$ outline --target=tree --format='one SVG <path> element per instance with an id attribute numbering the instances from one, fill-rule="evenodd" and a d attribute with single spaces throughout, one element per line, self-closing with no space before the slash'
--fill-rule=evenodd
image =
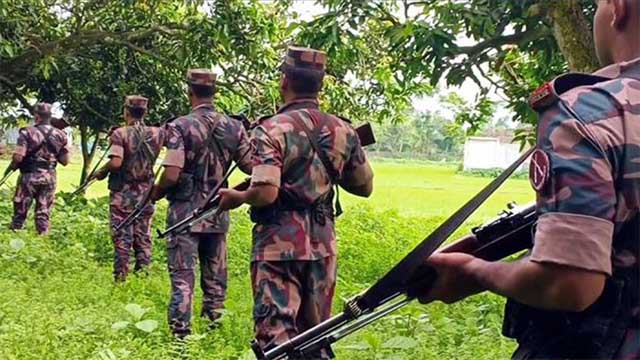
<path id="1" fill-rule="evenodd" d="M 370 45 L 382 47 L 377 52 L 387 54 L 388 68 L 401 88 L 407 88 L 418 79 L 428 79 L 432 86 L 444 79 L 448 85 L 462 85 L 465 80 L 472 79 L 486 93 L 492 88 L 496 88 L 506 96 L 519 121 L 530 124 L 535 124 L 535 117 L 525 104 L 528 96 L 541 83 L 566 70 L 591 71 L 597 69 L 590 26 L 594 5 L 592 1 L 580 0 L 525 0 L 521 1 L 481 0 L 452 1 L 436 0 L 425 1 L 409 0 L 395 1 L 323 0 L 328 12 L 312 23 L 324 26 L 313 28 L 316 34 L 335 34 L 318 45 L 329 48 L 332 44 L 348 44 L 356 41 L 346 42 L 339 40 L 345 38 L 367 39 L 372 36 L 381 39 Z M 486 107 L 486 99 L 481 95 L 478 105 Z M 341 49 L 345 54 L 359 49 Z M 476 118 L 468 118 L 472 126 Z"/>

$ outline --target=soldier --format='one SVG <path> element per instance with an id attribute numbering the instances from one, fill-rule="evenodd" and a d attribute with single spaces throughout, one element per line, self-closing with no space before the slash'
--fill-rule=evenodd
<path id="1" fill-rule="evenodd" d="M 250 173 L 251 167 L 249 141 L 241 122 L 216 112 L 212 103 L 215 90 L 216 74 L 204 69 L 192 69 L 187 72 L 188 94 L 192 109 L 191 113 L 175 120 L 167 125 L 167 153 L 163 163 L 164 171 L 154 189 L 153 200 L 157 201 L 166 194 L 169 204 L 167 222 L 169 226 L 181 220 L 203 204 L 207 196 L 220 182 L 234 160 L 243 172 Z M 168 265 L 171 281 L 171 298 L 168 310 L 169 325 L 174 335 L 181 338 L 189 334 L 191 330 L 190 324 L 194 287 L 196 262 L 200 261 L 201 279 L 200 283 L 203 293 L 202 315 L 213 323 L 219 318 L 226 294 L 227 271 L 226 260 L 226 234 L 229 228 L 229 214 L 225 212 L 219 216 L 195 225 L 188 233 L 170 235 L 167 243 Z"/>
<path id="2" fill-rule="evenodd" d="M 43 235 L 48 234 L 50 212 L 55 200 L 56 178 L 56 167 L 58 162 L 65 166 L 69 163 L 69 155 L 68 140 L 65 132 L 54 127 L 50 124 L 51 114 L 51 104 L 45 103 L 37 103 L 34 108 L 34 125 L 20 129 L 16 147 L 10 164 L 6 171 L 19 169 L 21 174 L 18 180 L 14 200 L 14 214 L 11 229 L 15 230 L 23 228 L 27 213 L 34 198 L 36 203 L 35 214 L 35 223 L 38 234 Z"/>
<path id="3" fill-rule="evenodd" d="M 268 348 L 275 346 L 328 318 L 330 314 L 336 279 L 336 244 L 334 224 L 333 186 L 338 185 L 354 195 L 367 197 L 371 194 L 373 174 L 356 133 L 350 124 L 336 116 L 319 111 L 318 98 L 325 72 L 326 53 L 308 48 L 290 47 L 283 63 L 280 91 L 285 103 L 274 116 L 262 119 L 253 132 L 253 171 L 248 191 L 222 190 L 221 209 L 235 208 L 243 203 L 251 204 L 252 220 L 257 223 L 253 231 L 253 244 L 251 270 L 254 299 L 254 317 L 256 338 L 263 347 Z"/>
<path id="4" fill-rule="evenodd" d="M 129 253 L 132 247 L 135 254 L 135 272 L 141 271 L 150 264 L 152 245 L 150 233 L 150 224 L 154 211 L 154 206 L 149 202 L 144 208 L 139 218 L 131 224 L 117 229 L 116 228 L 138 205 L 148 200 L 154 180 L 153 166 L 165 142 L 165 133 L 163 129 L 144 125 L 144 118 L 147 112 L 148 104 L 148 99 L 141 96 L 134 95 L 125 97 L 124 110 L 124 116 L 127 126 L 114 129 L 110 136 L 110 145 L 109 162 L 96 172 L 95 179 L 102 180 L 109 174 L 108 187 L 110 191 L 111 234 L 115 252 L 114 257 L 114 278 L 116 282 L 124 282 L 129 272 Z"/>
<path id="5" fill-rule="evenodd" d="M 569 74 L 560 77 L 533 93 L 532 106 L 539 113 L 538 144 L 531 161 L 531 182 L 537 193 L 537 211 L 539 216 L 532 252 L 519 262 L 488 262 L 463 254 L 436 254 L 426 262 L 439 273 L 433 290 L 422 292 L 422 302 L 438 300 L 450 303 L 485 290 L 508 297 L 503 330 L 505 335 L 517 339 L 519 346 L 513 357 L 519 359 L 550 358 L 640 359 L 640 213 L 640 180 L 638 173 L 640 141 L 640 3 L 636 0 L 598 1 L 594 22 L 594 35 L 598 57 L 605 67 L 593 75 Z"/>

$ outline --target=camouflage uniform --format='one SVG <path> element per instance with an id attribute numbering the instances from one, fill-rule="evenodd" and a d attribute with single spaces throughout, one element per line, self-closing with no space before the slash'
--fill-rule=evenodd
<path id="1" fill-rule="evenodd" d="M 534 93 L 532 105 L 540 114 L 537 149 L 531 161 L 531 181 L 536 190 L 539 219 L 535 236 L 535 246 L 530 257 L 533 262 L 558 264 L 608 275 L 603 293 L 595 303 L 583 312 L 575 313 L 541 310 L 508 301 L 504 327 L 505 335 L 516 338 L 520 345 L 514 358 L 605 358 L 636 359 L 640 357 L 640 307 L 639 303 L 640 239 L 640 59 L 610 66 L 592 75 L 573 74 L 563 75 Z"/>
<path id="2" fill-rule="evenodd" d="M 16 147 L 15 153 L 24 156 L 23 160 L 19 165 L 20 173 L 14 198 L 14 214 L 11 228 L 15 230 L 23 227 L 28 211 L 34 199 L 36 203 L 35 214 L 35 221 L 36 229 L 39 234 L 48 234 L 50 212 L 55 200 L 56 178 L 56 166 L 59 158 L 69 152 L 67 136 L 65 132 L 47 124 L 40 124 L 20 129 Z M 36 105 L 36 111 L 50 114 L 51 104 L 41 103 Z"/>
<path id="3" fill-rule="evenodd" d="M 372 174 L 356 132 L 347 122 L 335 116 L 319 112 L 317 99 L 299 99 L 282 106 L 275 116 L 262 119 L 254 130 L 252 141 L 254 146 L 252 185 L 272 185 L 280 188 L 277 202 L 265 208 L 252 208 L 252 219 L 257 223 L 253 230 L 253 241 L 251 270 L 254 299 L 254 317 L 256 338 L 263 348 L 269 348 L 283 342 L 329 317 L 336 280 L 336 242 L 333 217 L 333 182 L 328 171 L 337 172 L 341 184 L 355 186 L 366 184 L 371 179 Z M 316 50 L 290 47 L 284 66 L 316 67 L 323 71 L 327 55 Z M 307 136 L 307 132 L 317 139 L 317 143 L 331 163 L 333 170 L 327 170 Z"/>
<path id="4" fill-rule="evenodd" d="M 119 171 L 111 173 L 109 178 L 111 225 L 111 233 L 115 251 L 114 258 L 114 277 L 118 280 L 124 280 L 129 272 L 129 253 L 132 247 L 135 254 L 135 266 L 134 271 L 138 271 L 150 264 L 152 244 L 150 234 L 150 223 L 155 207 L 150 203 L 144 208 L 140 217 L 133 223 L 118 230 L 114 229 L 148 196 L 154 181 L 153 167 L 160 151 L 165 142 L 165 134 L 163 129 L 156 127 L 145 126 L 139 122 L 131 126 L 121 127 L 113 131 L 110 137 L 110 151 L 109 158 L 118 157 L 122 159 L 122 166 Z M 125 106 L 142 108 L 147 109 L 148 100 L 144 97 L 134 96 L 128 96 L 125 100 Z"/>
<path id="5" fill-rule="evenodd" d="M 179 118 L 167 125 L 167 152 L 163 165 L 182 168 L 180 180 L 174 192 L 168 194 L 169 206 L 167 224 L 170 226 L 186 217 L 203 204 L 207 196 L 222 179 L 234 160 L 243 172 L 250 173 L 251 165 L 248 137 L 241 122 L 216 112 L 212 104 L 206 103 L 193 108 L 190 114 Z M 226 234 L 229 228 L 229 213 L 225 212 L 216 217 L 200 223 L 194 226 L 189 233 L 170 235 L 167 243 L 168 263 L 171 280 L 172 292 L 168 312 L 169 325 L 175 335 L 184 335 L 190 333 L 190 322 L 194 287 L 196 262 L 200 260 L 201 278 L 200 285 L 203 292 L 202 316 L 212 321 L 220 317 L 216 310 L 223 308 L 226 292 L 227 273 L 226 256 Z M 188 80 L 191 84 L 213 86 L 215 82 L 215 74 L 208 71 L 195 69 L 188 72 Z"/>

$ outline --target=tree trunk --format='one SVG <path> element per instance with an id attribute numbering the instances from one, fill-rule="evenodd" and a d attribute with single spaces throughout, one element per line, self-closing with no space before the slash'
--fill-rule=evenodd
<path id="1" fill-rule="evenodd" d="M 600 67 L 596 56 L 591 27 L 588 20 L 585 15 L 581 4 L 579 0 L 553 0 L 548 2 L 548 14 L 553 26 L 554 36 L 558 45 L 566 60 L 571 71 L 584 72 L 591 73 Z"/>
<path id="2" fill-rule="evenodd" d="M 87 178 L 89 174 L 94 157 L 97 149 L 99 133 L 90 134 L 86 126 L 82 125 L 81 124 L 80 129 L 81 151 L 83 160 L 82 169 L 80 179 L 80 184 L 84 183 Z M 93 140 L 92 146 L 89 146 L 89 140 Z"/>

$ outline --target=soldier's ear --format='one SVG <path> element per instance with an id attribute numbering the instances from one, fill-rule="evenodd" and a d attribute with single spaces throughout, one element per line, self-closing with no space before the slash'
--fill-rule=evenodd
<path id="1" fill-rule="evenodd" d="M 614 12 L 611 24 L 612 27 L 617 30 L 623 30 L 626 26 L 629 16 L 629 7 L 626 0 L 613 0 Z"/>
<path id="2" fill-rule="evenodd" d="M 289 80 L 287 76 L 283 73 L 281 77 L 280 84 L 280 89 L 282 92 L 286 92 L 288 90 L 289 86 Z"/>

